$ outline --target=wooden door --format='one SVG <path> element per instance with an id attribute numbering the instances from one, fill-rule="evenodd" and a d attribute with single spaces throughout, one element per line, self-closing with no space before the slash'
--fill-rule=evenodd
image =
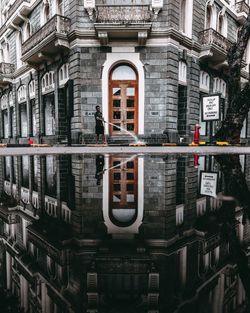
<path id="1" fill-rule="evenodd" d="M 109 108 L 109 120 L 113 125 L 109 125 L 109 131 L 110 135 L 126 135 L 127 133 L 122 129 L 124 129 L 133 134 L 138 134 L 138 86 L 137 81 L 122 81 L 110 81 L 110 92 L 109 97 L 110 101 Z M 121 129 L 117 127 L 123 128 Z"/>

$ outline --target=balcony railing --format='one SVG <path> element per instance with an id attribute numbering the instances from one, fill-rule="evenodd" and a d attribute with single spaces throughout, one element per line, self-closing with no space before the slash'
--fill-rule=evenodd
<path id="1" fill-rule="evenodd" d="M 214 45 L 226 51 L 227 52 L 231 45 L 231 42 L 226 38 L 222 35 L 213 29 L 211 28 L 210 28 L 200 32 L 200 43 L 203 45 Z"/>
<path id="2" fill-rule="evenodd" d="M 33 48 L 38 46 L 44 40 L 53 34 L 61 34 L 65 35 L 69 32 L 70 26 L 70 19 L 66 17 L 58 15 L 55 15 L 42 27 L 36 32 L 28 39 L 22 44 L 22 55 L 26 54 L 28 52 Z"/>
<path id="3" fill-rule="evenodd" d="M 145 23 L 147 23 L 151 21 L 151 14 L 149 6 L 145 5 L 109 5 L 111 6 L 103 5 L 100 5 L 96 6 L 96 23 L 111 23 L 118 24 L 116 23 L 122 24 Z"/>
<path id="4" fill-rule="evenodd" d="M 1 62 L 0 65 L 0 75 L 8 75 L 12 74 L 15 70 L 15 68 L 14 64 Z"/>
<path id="5" fill-rule="evenodd" d="M 236 4 L 236 12 L 239 13 L 244 13 L 248 14 L 249 12 L 249 6 L 245 1 L 241 1 L 237 3 Z"/>

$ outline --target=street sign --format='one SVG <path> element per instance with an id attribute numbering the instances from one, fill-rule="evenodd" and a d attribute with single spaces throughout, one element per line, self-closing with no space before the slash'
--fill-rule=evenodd
<path id="1" fill-rule="evenodd" d="M 203 122 L 208 121 L 219 121 L 220 119 L 220 94 L 214 94 L 212 95 L 207 95 L 202 97 L 202 120 Z"/>
<path id="2" fill-rule="evenodd" d="M 202 171 L 201 173 L 200 184 L 200 194 L 203 195 L 207 196 L 216 197 L 217 195 L 218 174 L 217 172 L 206 172 Z"/>

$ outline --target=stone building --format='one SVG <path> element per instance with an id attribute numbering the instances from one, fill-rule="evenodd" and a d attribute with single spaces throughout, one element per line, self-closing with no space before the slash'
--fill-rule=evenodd
<path id="1" fill-rule="evenodd" d="M 128 134 L 115 126 L 118 126 L 151 142 L 170 139 L 175 140 L 181 137 L 191 140 L 194 126 L 200 119 L 200 97 L 205 94 L 219 93 L 221 97 L 221 118 L 223 118 L 227 105 L 227 82 L 228 68 L 226 57 L 230 44 L 236 40 L 238 30 L 244 22 L 249 10 L 248 1 L 224 0 L 176 0 L 95 0 L 43 0 L 0 0 L 0 42 L 1 136 L 3 142 L 26 142 L 28 137 L 33 137 L 36 142 L 51 143 L 80 142 L 82 137 L 88 142 L 94 139 L 94 117 L 95 107 L 98 103 L 102 108 L 104 117 L 107 122 L 105 131 L 111 141 L 128 140 Z M 242 84 L 249 74 L 250 49 L 248 46 L 242 70 Z M 249 134 L 246 120 L 241 136 L 245 141 Z M 202 123 L 201 134 L 206 137 L 210 132 L 210 128 Z M 213 133 L 220 124 L 215 121 L 211 127 Z"/>
<path id="2" fill-rule="evenodd" d="M 112 313 L 159 313 L 172 312 L 222 313 L 246 312 L 247 300 L 246 293 L 231 254 L 231 246 L 218 227 L 211 229 L 202 226 L 202 221 L 220 212 L 222 205 L 222 200 L 199 194 L 200 173 L 205 170 L 212 170 L 218 172 L 219 193 L 227 193 L 223 176 L 214 158 L 210 156 L 200 158 L 198 168 L 194 167 L 193 156 L 155 156 L 151 157 L 116 155 L 76 156 L 18 156 L 1 158 L 0 188 L 1 192 L 0 211 L 0 280 L 1 286 L 16 296 L 24 312 L 49 313 L 63 312 Z M 240 244 L 246 248 L 246 253 L 249 257 L 250 228 L 249 221 L 245 219 L 244 209 L 238 205 L 235 209 L 233 226 Z M 245 156 L 240 158 L 244 175 L 249 179 L 249 156 Z M 28 158 L 28 162 L 22 162 L 24 158 Z"/>

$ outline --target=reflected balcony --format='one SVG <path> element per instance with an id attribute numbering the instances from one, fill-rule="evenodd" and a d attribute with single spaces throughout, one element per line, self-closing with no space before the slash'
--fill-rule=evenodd
<path id="1" fill-rule="evenodd" d="M 97 5 L 95 9 L 95 21 L 94 25 L 98 35 L 98 37 L 102 45 L 107 45 L 110 40 L 127 40 L 135 39 L 138 43 L 141 46 L 145 45 L 148 35 L 152 25 L 152 13 L 148 5 Z"/>
<path id="2" fill-rule="evenodd" d="M 202 46 L 201 52 L 200 55 L 200 59 L 205 59 L 211 63 L 211 65 L 216 65 L 214 66 L 221 64 L 226 61 L 228 51 L 232 43 L 226 38 L 224 36 L 213 29 L 211 28 L 210 28 L 200 32 L 200 36 L 199 41 Z"/>
<path id="3" fill-rule="evenodd" d="M 249 5 L 243 0 L 244 1 L 239 1 L 235 6 L 237 14 L 237 21 L 242 24 L 244 23 L 249 13 Z"/>
<path id="4" fill-rule="evenodd" d="M 12 83 L 12 79 L 15 68 L 14 64 L 1 62 L 0 65 L 0 86 L 4 86 Z"/>
<path id="5" fill-rule="evenodd" d="M 51 60 L 58 53 L 69 49 L 69 42 L 67 37 L 70 27 L 70 19 L 63 16 L 54 15 L 49 21 L 22 44 L 22 60 L 32 65 L 37 65 L 47 60 Z"/>

